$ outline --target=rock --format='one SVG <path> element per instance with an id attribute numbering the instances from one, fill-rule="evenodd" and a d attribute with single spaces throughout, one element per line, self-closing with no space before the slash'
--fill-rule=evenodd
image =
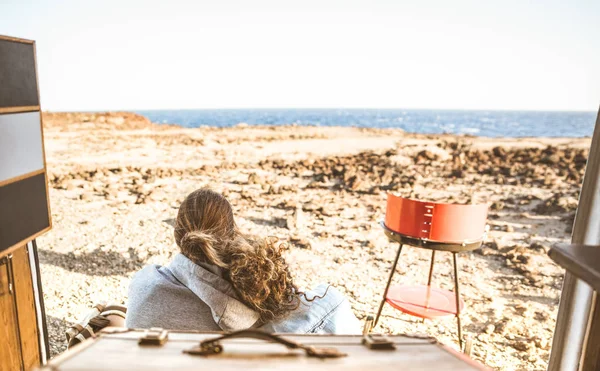
<path id="1" fill-rule="evenodd" d="M 564 198 L 561 194 L 556 194 L 551 197 L 543 201 L 535 207 L 534 212 L 541 214 L 545 214 L 547 215 L 556 213 L 565 212 L 569 210 L 569 200 Z M 577 206 L 575 203 L 574 208 L 575 206 L 575 210 Z"/>
<path id="2" fill-rule="evenodd" d="M 499 211 L 503 209 L 504 209 L 505 205 L 506 204 L 502 201 L 494 201 L 490 207 L 492 210 Z"/>
<path id="3" fill-rule="evenodd" d="M 528 307 L 526 305 L 522 304 L 517 304 L 515 307 L 516 312 L 521 315 L 526 314 L 524 313 L 528 311 Z"/>
<path id="4" fill-rule="evenodd" d="M 307 203 L 302 205 L 302 210 L 305 211 L 312 212 L 316 211 L 320 209 L 320 206 L 312 202 Z"/>
<path id="5" fill-rule="evenodd" d="M 501 226 L 500 230 L 504 231 L 505 232 L 511 233 L 514 232 L 514 227 L 510 225 L 504 225 L 502 226 Z"/>
<path id="6" fill-rule="evenodd" d="M 84 201 L 88 201 L 92 199 L 93 198 L 93 194 L 89 192 L 84 192 L 86 193 L 82 193 L 79 197 L 80 200 Z"/>
<path id="7" fill-rule="evenodd" d="M 364 183 L 360 178 L 361 177 L 355 176 L 357 177 L 353 177 L 351 182 L 349 184 L 351 190 L 357 190 L 362 187 Z"/>
<path id="8" fill-rule="evenodd" d="M 329 217 L 334 216 L 337 214 L 337 210 L 333 207 L 327 205 L 322 207 L 318 210 L 320 211 L 321 215 Z"/>
<path id="9" fill-rule="evenodd" d="M 311 249 L 312 247 L 310 240 L 304 237 L 295 236 L 290 239 L 290 240 L 293 244 L 293 245 L 302 249 Z"/>
<path id="10" fill-rule="evenodd" d="M 104 191 L 104 195 L 105 199 L 109 200 L 113 200 L 119 197 L 119 191 L 116 189 L 107 189 Z"/>
<path id="11" fill-rule="evenodd" d="M 494 240 L 488 242 L 487 243 L 486 241 L 484 245 L 490 248 L 490 249 L 497 250 L 499 249 L 499 247 L 498 243 Z"/>
<path id="12" fill-rule="evenodd" d="M 64 188 L 68 191 L 71 191 L 77 189 L 78 187 L 75 183 L 71 182 L 70 182 L 66 184 L 66 188 Z"/>
<path id="13" fill-rule="evenodd" d="M 461 169 L 453 169 L 450 175 L 451 177 L 458 178 L 463 178 L 464 176 L 464 171 Z"/>
<path id="14" fill-rule="evenodd" d="M 549 249 L 550 248 L 546 246 L 539 242 L 534 242 L 530 244 L 530 249 L 535 251 L 544 252 L 544 253 L 548 251 Z"/>
<path id="15" fill-rule="evenodd" d="M 295 209 L 286 219 L 286 226 L 289 230 L 294 231 L 300 230 L 304 229 L 306 223 L 304 214 L 301 207 L 298 204 Z"/>
<path id="16" fill-rule="evenodd" d="M 544 322 L 549 320 L 550 316 L 551 315 L 546 312 L 541 311 L 537 311 L 534 313 L 534 317 L 537 321 Z"/>
<path id="17" fill-rule="evenodd" d="M 247 184 L 262 184 L 263 182 L 263 181 L 260 176 L 259 176 L 255 173 L 251 173 L 248 178 Z"/>
<path id="18" fill-rule="evenodd" d="M 543 350 L 547 350 L 550 349 L 550 343 L 548 339 L 546 338 L 538 337 L 536 337 L 533 339 L 536 347 Z"/>
<path id="19" fill-rule="evenodd" d="M 429 162 L 432 161 L 436 160 L 438 157 L 438 155 L 428 150 L 423 150 L 418 153 L 416 157 L 416 162 L 429 161 Z"/>
<path id="20" fill-rule="evenodd" d="M 496 328 L 497 327 L 492 324 L 490 324 L 486 326 L 485 331 L 486 334 L 491 334 L 495 332 Z"/>
<path id="21" fill-rule="evenodd" d="M 506 157 L 507 152 L 505 148 L 498 146 L 492 149 L 493 155 L 502 159 L 505 159 Z"/>
<path id="22" fill-rule="evenodd" d="M 504 334 L 507 328 L 507 320 L 503 320 L 496 323 L 495 328 L 495 332 L 500 334 Z"/>
<path id="23" fill-rule="evenodd" d="M 281 188 L 279 186 L 271 185 L 270 186 L 267 192 L 268 194 L 273 195 L 278 194 L 282 194 Z"/>
<path id="24" fill-rule="evenodd" d="M 312 189 L 327 188 L 322 182 L 316 181 L 310 181 L 306 186 L 307 189 Z"/>
<path id="25" fill-rule="evenodd" d="M 544 163 L 552 165 L 557 164 L 561 161 L 561 157 L 556 154 L 551 155 L 547 156 L 546 156 L 542 158 L 541 162 Z"/>
<path id="26" fill-rule="evenodd" d="M 513 348 L 514 348 L 520 351 L 526 352 L 530 350 L 534 345 L 533 342 L 522 340 L 518 341 L 517 341 L 511 344 Z"/>

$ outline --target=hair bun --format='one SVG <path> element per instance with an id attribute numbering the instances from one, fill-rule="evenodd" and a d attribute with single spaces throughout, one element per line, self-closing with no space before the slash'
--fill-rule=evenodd
<path id="1" fill-rule="evenodd" d="M 227 268 L 227 265 L 223 261 L 215 248 L 217 241 L 213 235 L 198 231 L 192 231 L 186 233 L 182 238 L 180 242 L 180 247 L 184 255 L 194 261 L 204 261 L 208 263 L 216 265 L 223 268 Z"/>

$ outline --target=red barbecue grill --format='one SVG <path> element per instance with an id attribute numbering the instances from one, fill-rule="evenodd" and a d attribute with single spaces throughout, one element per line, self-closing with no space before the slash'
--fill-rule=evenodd
<path id="1" fill-rule="evenodd" d="M 459 346 L 463 349 L 463 342 L 460 315 L 465 305 L 460 296 L 458 274 L 457 253 L 478 249 L 483 242 L 486 232 L 488 204 L 466 205 L 437 203 L 408 199 L 388 194 L 385 221 L 381 223 L 384 231 L 391 241 L 398 242 L 399 246 L 397 253 L 374 324 L 376 326 L 380 317 L 383 307 L 386 302 L 394 308 L 407 314 L 425 319 L 432 319 L 449 316 L 456 316 Z M 398 285 L 390 287 L 402 249 L 405 245 L 432 250 L 430 267 L 427 285 L 406 286 Z M 454 283 L 454 292 L 445 290 L 431 286 L 436 251 L 444 251 L 453 253 Z"/>

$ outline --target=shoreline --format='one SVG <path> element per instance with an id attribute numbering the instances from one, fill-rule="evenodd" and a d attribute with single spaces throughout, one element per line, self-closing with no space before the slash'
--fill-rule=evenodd
<path id="1" fill-rule="evenodd" d="M 147 116 L 137 112 L 148 111 L 152 110 L 144 110 L 140 111 L 100 111 L 62 112 L 44 111 L 43 114 L 48 117 L 67 117 L 70 115 L 90 116 L 91 117 L 109 115 L 117 115 L 138 116 L 151 123 L 160 126 L 175 127 L 183 129 L 198 129 L 202 130 L 221 129 L 235 129 L 254 128 L 258 129 L 281 128 L 284 130 L 294 128 L 311 128 L 320 129 L 325 128 L 343 130 L 347 129 L 383 131 L 401 131 L 407 134 L 429 136 L 454 136 L 468 138 L 482 138 L 492 140 L 500 140 L 521 139 L 525 140 L 542 139 L 591 139 L 591 135 L 578 136 L 489 136 L 464 133 L 440 132 L 424 132 L 408 131 L 398 127 L 379 127 L 359 125 L 333 125 L 299 124 L 294 123 L 284 124 L 250 124 L 245 122 L 229 125 L 211 125 L 185 126 L 177 123 L 161 122 L 154 122 Z M 484 112 L 538 112 L 542 113 L 545 111 L 481 111 Z M 556 111 L 556 113 L 593 113 L 582 111 Z M 191 111 L 199 111 L 192 109 Z M 163 110 L 155 110 L 159 112 Z"/>

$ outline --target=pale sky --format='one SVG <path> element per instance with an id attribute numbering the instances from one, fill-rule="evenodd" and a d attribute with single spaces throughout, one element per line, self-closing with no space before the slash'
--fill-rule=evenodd
<path id="1" fill-rule="evenodd" d="M 600 103 L 600 0 L 450 0 L 296 0 L 176 0 L 164 1 L 142 0 L 62 1 L 0 0 L 0 34 L 36 39 L 42 104 L 44 110 L 84 110 L 208 108 L 398 108 L 576 110 L 596 111 Z"/>

